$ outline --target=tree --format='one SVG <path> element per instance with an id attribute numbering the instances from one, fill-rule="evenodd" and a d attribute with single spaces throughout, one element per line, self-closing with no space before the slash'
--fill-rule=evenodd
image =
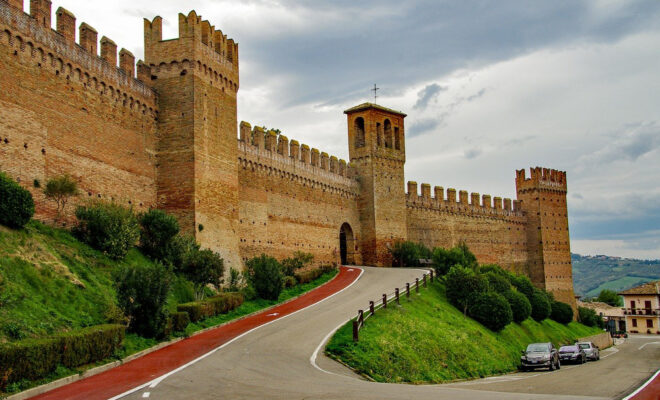
<path id="1" fill-rule="evenodd" d="M 143 336 L 150 337 L 162 337 L 167 320 L 167 315 L 165 307 L 167 298 L 170 288 L 171 277 L 166 268 L 161 263 L 157 263 L 131 266 L 122 266 L 114 272 L 114 280 L 119 306 L 129 319 L 128 329 Z"/>
<path id="2" fill-rule="evenodd" d="M 538 289 L 535 289 L 531 297 L 530 301 L 532 309 L 531 314 L 532 318 L 537 321 L 541 321 L 547 318 L 551 315 L 551 305 L 546 294 L 542 291 Z"/>
<path id="3" fill-rule="evenodd" d="M 282 289 L 283 285 L 283 278 L 281 264 L 274 258 L 262 254 L 261 256 L 252 258 L 246 262 L 247 274 L 250 283 L 254 288 L 258 296 L 267 300 L 277 300 Z"/>
<path id="4" fill-rule="evenodd" d="M 578 307 L 578 320 L 583 324 L 589 326 L 597 326 L 603 328 L 605 324 L 601 316 L 599 315 L 592 309 L 584 307 Z"/>
<path id="5" fill-rule="evenodd" d="M 390 250 L 393 258 L 392 265 L 399 267 L 419 267 L 420 265 L 419 260 L 422 258 L 426 259 L 431 257 L 431 252 L 427 247 L 422 244 L 409 241 L 399 241 L 394 243 L 394 244 Z"/>
<path id="6" fill-rule="evenodd" d="M 622 298 L 615 291 L 607 289 L 603 289 L 599 294 L 595 301 L 597 301 L 606 303 L 614 307 L 622 307 L 623 303 Z"/>
<path id="7" fill-rule="evenodd" d="M 208 284 L 217 286 L 221 283 L 221 279 L 224 273 L 224 260 L 219 254 L 207 249 L 202 250 L 193 250 L 188 252 L 183 258 L 183 264 L 181 270 L 186 277 L 196 285 L 196 297 L 200 300 L 203 296 L 204 287 Z"/>
<path id="8" fill-rule="evenodd" d="M 56 211 L 56 220 L 61 219 L 61 213 L 63 212 L 70 197 L 78 195 L 79 193 L 77 182 L 68 175 L 62 175 L 48 180 L 44 189 L 44 195 L 49 199 L 55 201 L 57 206 Z"/>
<path id="9" fill-rule="evenodd" d="M 83 206 L 79 206 L 75 212 L 78 219 L 78 224 L 72 231 L 83 241 L 114 259 L 122 259 L 131 248 L 135 246 L 140 234 L 140 226 L 132 210 L 114 203 L 108 203 L 99 201 Z"/>
<path id="10" fill-rule="evenodd" d="M 470 308 L 470 316 L 479 322 L 489 329 L 496 332 L 501 330 L 512 321 L 512 311 L 510 306 L 506 299 L 501 294 L 493 292 L 486 292 L 478 295 L 475 299 L 474 303 Z"/>
<path id="11" fill-rule="evenodd" d="M 523 275 L 516 275 L 511 280 L 512 285 L 521 293 L 525 295 L 531 302 L 533 294 L 536 289 L 532 283 L 529 278 Z"/>
<path id="12" fill-rule="evenodd" d="M 491 271 L 483 274 L 488 281 L 490 289 L 495 292 L 504 295 L 511 291 L 511 285 L 509 282 L 504 276 Z"/>
<path id="13" fill-rule="evenodd" d="M 445 275 L 453 266 L 459 265 L 470 268 L 475 268 L 477 264 L 476 258 L 463 241 L 456 246 L 450 249 L 436 248 L 433 249 L 432 256 L 433 265 L 434 269 L 439 276 Z"/>
<path id="14" fill-rule="evenodd" d="M 563 324 L 567 324 L 573 321 L 573 310 L 570 305 L 562 302 L 556 301 L 551 301 L 551 319 L 555 321 Z"/>
<path id="15" fill-rule="evenodd" d="M 153 259 L 163 261 L 169 258 L 172 251 L 172 243 L 179 231 L 179 225 L 175 217 L 161 210 L 156 209 L 152 209 L 147 212 L 140 215 L 139 220 L 141 228 L 140 233 L 140 248 L 145 254 Z"/>
<path id="16" fill-rule="evenodd" d="M 21 228 L 27 224 L 34 214 L 34 202 L 32 196 L 29 191 L 20 186 L 17 182 L 0 171 L 0 223 L 12 228 Z"/>
<path id="17" fill-rule="evenodd" d="M 511 290 L 504 294 L 505 297 L 511 306 L 513 321 L 517 323 L 521 323 L 530 317 L 532 309 L 531 303 L 525 295 L 519 292 Z"/>
<path id="18" fill-rule="evenodd" d="M 466 315 L 469 308 L 473 303 L 478 295 L 488 291 L 488 282 L 484 276 L 476 274 L 472 269 L 466 268 L 458 265 L 451 268 L 445 277 L 446 296 L 450 303 L 462 311 Z"/>

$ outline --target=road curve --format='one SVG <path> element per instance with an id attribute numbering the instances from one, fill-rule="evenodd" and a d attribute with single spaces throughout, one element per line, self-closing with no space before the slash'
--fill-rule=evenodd
<path id="1" fill-rule="evenodd" d="M 311 356 L 331 331 L 353 316 L 358 308 L 364 308 L 370 299 L 376 299 L 420 275 L 420 270 L 364 268 L 364 273 L 358 282 L 343 292 L 323 302 L 243 336 L 224 348 L 153 385 L 147 386 L 125 397 L 127 399 L 215 399 L 220 398 L 243 399 L 463 399 L 595 399 L 616 398 L 632 390 L 651 375 L 651 369 L 660 367 L 659 348 L 655 345 L 647 346 L 646 351 L 635 353 L 636 343 L 647 339 L 633 339 L 617 352 L 612 351 L 604 352 L 605 358 L 601 361 L 574 368 L 565 367 L 554 373 L 513 374 L 495 378 L 449 385 L 415 385 L 373 383 L 360 379 L 345 368 L 321 355 L 317 358 L 318 368 L 314 367 L 310 361 Z M 619 363 L 627 367 L 626 371 L 619 371 Z M 638 365 L 637 356 L 644 359 L 643 365 Z M 597 390 L 588 388 L 605 385 Z"/>

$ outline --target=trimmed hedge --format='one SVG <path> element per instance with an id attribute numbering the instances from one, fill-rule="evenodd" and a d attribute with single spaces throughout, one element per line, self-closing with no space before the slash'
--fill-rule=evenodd
<path id="1" fill-rule="evenodd" d="M 243 303 L 244 299 L 242 293 L 229 292 L 227 293 L 222 293 L 213 297 L 200 301 L 186 303 L 177 305 L 177 311 L 187 313 L 191 322 L 196 322 L 200 320 L 220 314 L 228 312 L 238 307 Z M 174 330 L 177 329 L 173 326 Z"/>
<path id="2" fill-rule="evenodd" d="M 530 300 L 531 306 L 532 308 L 531 315 L 533 319 L 539 322 L 549 317 L 551 313 L 551 305 L 547 295 L 542 291 L 538 289 L 535 289 Z"/>
<path id="3" fill-rule="evenodd" d="M 531 304 L 525 295 L 519 292 L 511 290 L 504 294 L 511 307 L 513 319 L 514 322 L 519 323 L 524 321 L 531 316 L 532 307 Z"/>
<path id="4" fill-rule="evenodd" d="M 17 182 L 12 179 L 0 171 L 0 223 L 11 228 L 21 228 L 27 224 L 34 214 L 35 208 L 33 198 L 29 191 L 20 186 Z"/>
<path id="5" fill-rule="evenodd" d="M 325 272 L 323 268 L 313 268 L 315 269 L 310 269 L 302 271 L 295 272 L 295 277 L 298 283 L 302 284 L 310 282 L 320 277 Z"/>
<path id="6" fill-rule="evenodd" d="M 574 316 L 573 310 L 569 304 L 557 301 L 553 301 L 551 304 L 551 313 L 550 318 L 555 321 L 563 324 L 567 324 L 573 321 L 573 314 Z"/>
<path id="7" fill-rule="evenodd" d="M 214 315 L 214 308 L 212 304 L 202 301 L 195 301 L 197 302 L 192 302 L 180 304 L 176 307 L 178 312 L 187 312 L 189 316 L 191 322 L 196 322 Z"/>
<path id="8" fill-rule="evenodd" d="M 125 335 L 125 325 L 99 325 L 60 334 L 49 338 L 35 339 L 28 339 L 20 341 L 0 344 L 0 364 L 3 370 L 9 371 L 6 383 L 11 383 L 23 380 L 34 380 L 42 378 L 56 369 L 59 364 L 71 368 L 108 358 L 120 347 Z"/>
<path id="9" fill-rule="evenodd" d="M 188 312 L 175 312 L 170 314 L 170 318 L 171 326 L 172 330 L 176 332 L 184 331 L 187 326 L 190 322 L 190 318 Z"/>
<path id="10" fill-rule="evenodd" d="M 497 332 L 501 331 L 507 325 L 512 322 L 513 314 L 510 306 L 506 299 L 501 294 L 494 292 L 486 292 L 478 295 L 469 310 L 470 316 L 492 331 Z"/>

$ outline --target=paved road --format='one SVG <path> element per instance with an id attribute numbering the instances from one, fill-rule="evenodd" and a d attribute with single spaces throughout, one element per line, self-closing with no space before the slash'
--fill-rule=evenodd
<path id="1" fill-rule="evenodd" d="M 598 362 L 575 368 L 562 368 L 559 372 L 539 374 L 535 373 L 506 375 L 507 382 L 501 378 L 448 385 L 409 385 L 372 383 L 358 378 L 345 368 L 321 355 L 317 358 L 318 368 L 311 364 L 311 357 L 331 331 L 351 317 L 358 308 L 363 308 L 370 299 L 379 298 L 384 291 L 388 292 L 421 274 L 417 270 L 365 268 L 365 272 L 359 281 L 347 290 L 323 302 L 303 311 L 272 323 L 240 338 L 228 346 L 159 382 L 155 387 L 147 387 L 127 396 L 126 399 L 215 399 L 219 398 L 242 399 L 424 399 L 581 399 L 612 398 L 632 389 L 650 375 L 652 370 L 660 367 L 660 346 L 653 344 L 637 350 L 644 343 L 652 343 L 653 339 L 635 338 L 615 353 Z"/>

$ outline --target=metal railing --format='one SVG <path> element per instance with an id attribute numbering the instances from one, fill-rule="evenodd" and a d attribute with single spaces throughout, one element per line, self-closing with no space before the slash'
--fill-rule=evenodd
<path id="1" fill-rule="evenodd" d="M 655 316 L 660 315 L 660 309 L 644 308 L 622 308 L 624 315 L 642 315 Z"/>
<path id="2" fill-rule="evenodd" d="M 369 301 L 369 308 L 367 314 L 363 309 L 358 310 L 357 317 L 352 321 L 353 331 L 353 342 L 359 342 L 359 332 L 364 326 L 367 319 L 375 314 L 376 311 L 382 308 L 384 309 L 393 302 L 400 305 L 400 299 L 402 295 L 401 289 L 397 287 L 391 294 L 383 294 L 381 299 L 379 299 L 377 303 L 374 301 Z M 420 285 L 425 288 L 427 287 L 427 281 L 434 282 L 434 274 L 433 270 L 429 270 L 429 272 L 422 275 L 422 278 L 415 278 L 415 283 L 405 283 L 404 293 L 406 298 L 409 298 L 412 290 L 419 294 Z"/>

